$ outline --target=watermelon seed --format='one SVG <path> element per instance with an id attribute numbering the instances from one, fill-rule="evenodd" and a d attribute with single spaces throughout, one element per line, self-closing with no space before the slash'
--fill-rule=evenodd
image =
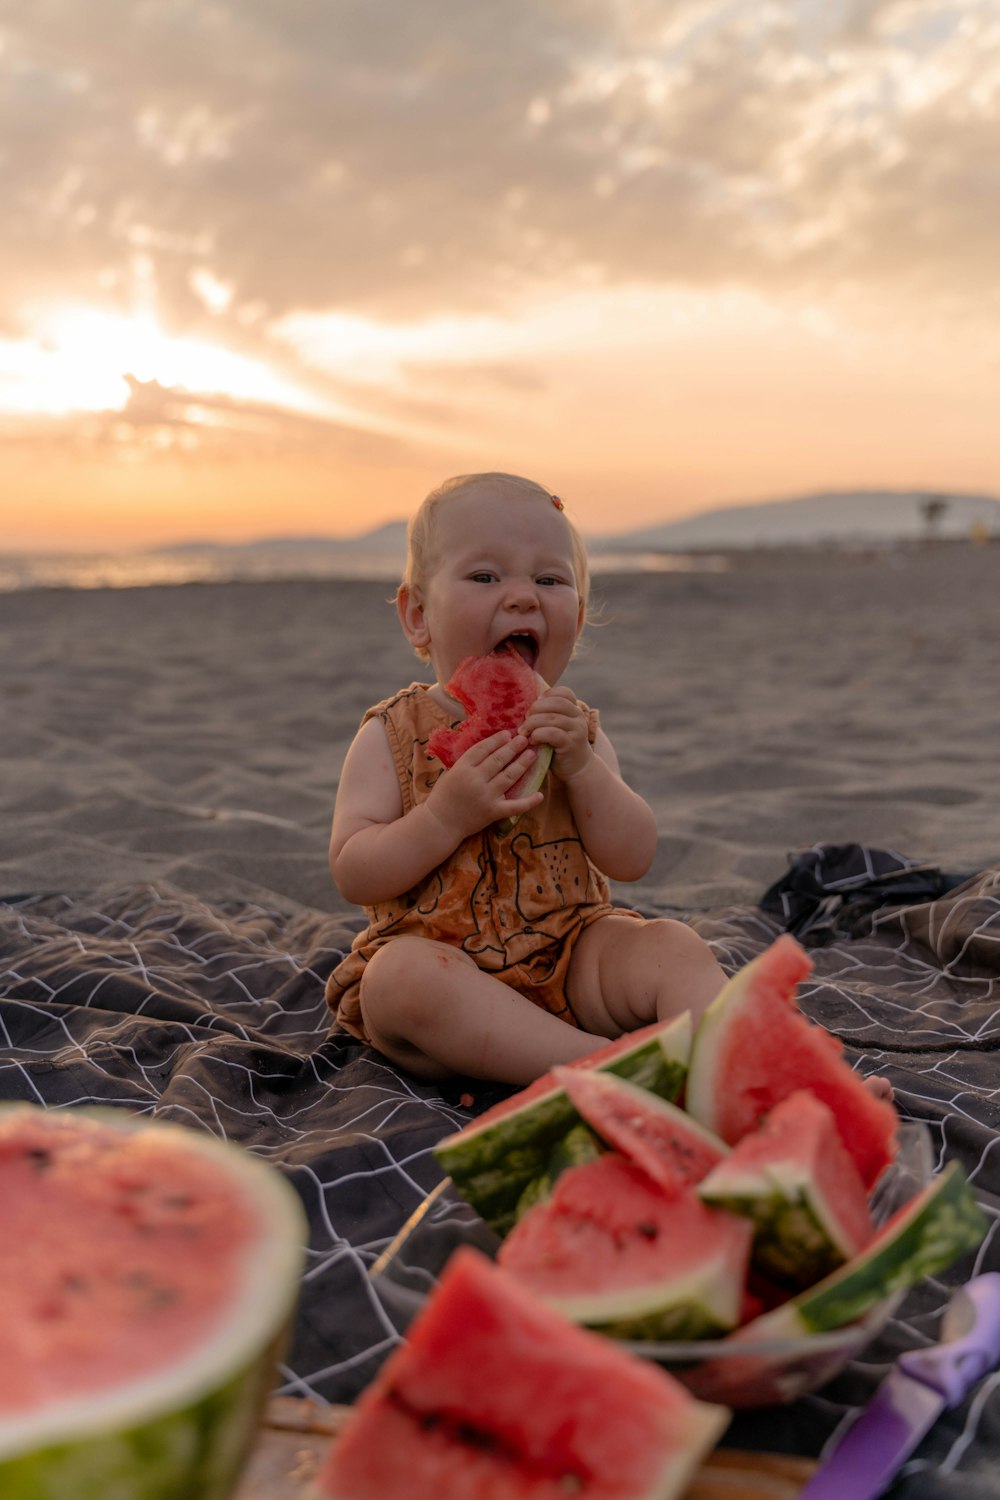
<path id="1" fill-rule="evenodd" d="M 416 1412 L 399 1390 L 390 1387 L 386 1394 L 387 1400 L 416 1422 L 422 1432 L 442 1431 L 447 1439 L 517 1464 L 523 1463 L 526 1456 L 499 1435 L 439 1411 Z M 580 1495 L 586 1488 L 586 1479 L 579 1473 L 569 1471 L 554 1477 L 559 1488 L 568 1495 Z"/>
<path id="2" fill-rule="evenodd" d="M 176 1291 L 168 1286 L 162 1285 L 153 1288 L 147 1297 L 144 1306 L 147 1311 L 156 1311 L 171 1305 L 177 1301 Z"/>
<path id="3" fill-rule="evenodd" d="M 31 1147 L 26 1152 L 26 1157 L 37 1174 L 41 1175 L 51 1167 L 53 1158 L 50 1150 L 43 1147 Z"/>
<path id="4" fill-rule="evenodd" d="M 658 1239 L 658 1229 L 655 1224 L 647 1222 L 640 1222 L 637 1226 L 638 1233 L 643 1237 L 652 1241 Z"/>
<path id="5" fill-rule="evenodd" d="M 148 1272 L 141 1270 L 129 1271 L 124 1278 L 126 1286 L 140 1295 L 143 1300 L 143 1311 L 155 1311 L 170 1305 L 177 1300 L 175 1290 L 168 1286 L 154 1283 Z"/>
<path id="6" fill-rule="evenodd" d="M 36 1310 L 37 1317 L 41 1321 L 54 1321 L 65 1317 L 66 1313 L 65 1306 L 61 1300 L 53 1297 L 37 1305 Z"/>

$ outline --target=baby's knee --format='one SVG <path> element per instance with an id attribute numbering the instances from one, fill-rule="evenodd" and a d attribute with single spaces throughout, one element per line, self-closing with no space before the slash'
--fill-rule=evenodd
<path id="1" fill-rule="evenodd" d="M 718 966 L 709 944 L 692 928 L 680 920 L 669 918 L 653 918 L 644 923 L 644 939 L 647 944 L 672 962 L 681 959 Z"/>
<path id="2" fill-rule="evenodd" d="M 365 967 L 360 983 L 360 1003 L 368 1030 L 408 1034 L 420 1023 L 435 1000 L 436 986 L 453 962 L 464 963 L 462 955 L 450 951 L 442 945 L 415 938 L 401 937 L 384 944 L 371 957 Z"/>

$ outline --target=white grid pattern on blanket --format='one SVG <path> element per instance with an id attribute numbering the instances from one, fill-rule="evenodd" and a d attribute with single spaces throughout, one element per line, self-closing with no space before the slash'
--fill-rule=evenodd
<path id="1" fill-rule="evenodd" d="M 282 1374 L 284 1392 L 351 1401 L 400 1337 L 368 1282 L 366 1271 L 440 1174 L 432 1155 L 433 1143 L 469 1119 L 457 1098 L 399 1075 L 380 1055 L 331 1030 L 321 988 L 351 936 L 331 918 L 311 911 L 292 918 L 249 904 L 212 905 L 175 890 L 141 886 L 102 896 L 100 907 L 65 896 L 37 896 L 0 905 L 0 1097 L 59 1106 L 94 1103 L 130 1106 L 238 1140 L 286 1172 L 306 1204 L 312 1234 L 296 1338 Z M 938 1315 L 957 1279 L 973 1271 L 1000 1268 L 1000 1085 L 995 1050 L 1000 1044 L 1000 871 L 989 871 L 930 907 L 878 913 L 868 936 L 817 950 L 815 971 L 800 993 L 805 1012 L 845 1039 L 854 1066 L 890 1077 L 903 1115 L 928 1123 L 939 1160 L 958 1156 L 992 1221 L 987 1239 L 974 1258 L 913 1292 L 869 1354 L 830 1386 L 791 1409 L 738 1417 L 731 1434 L 759 1443 L 763 1422 L 770 1446 L 815 1453 L 833 1428 L 871 1389 L 900 1350 L 935 1338 Z M 941 1421 L 907 1470 L 899 1495 L 934 1495 L 932 1474 L 942 1469 L 971 1476 L 1000 1442 L 1000 1381 L 993 1377 L 965 1406 Z M 754 908 L 736 908 L 691 917 L 730 972 L 755 956 L 777 934 L 776 924 Z"/>

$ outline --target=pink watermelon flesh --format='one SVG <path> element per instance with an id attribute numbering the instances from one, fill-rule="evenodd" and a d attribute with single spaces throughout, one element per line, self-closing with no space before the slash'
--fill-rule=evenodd
<path id="1" fill-rule="evenodd" d="M 750 1224 L 726 1213 L 707 1209 L 690 1190 L 667 1198 L 643 1172 L 613 1151 L 598 1160 L 563 1172 L 555 1183 L 550 1200 L 528 1211 L 498 1248 L 498 1262 L 540 1296 L 568 1305 L 573 1299 L 683 1282 L 712 1262 L 722 1267 L 715 1285 L 721 1288 L 722 1304 L 716 1307 L 719 1327 L 734 1327 L 740 1316 L 752 1235 Z"/>
<path id="2" fill-rule="evenodd" d="M 515 650 L 503 649 L 482 657 L 470 656 L 462 661 L 445 687 L 446 693 L 466 709 L 468 718 L 455 728 L 443 727 L 435 731 L 428 740 L 428 751 L 450 768 L 465 751 L 485 738 L 502 730 L 517 732 L 541 691 L 541 682 L 532 668 Z"/>
<path id="3" fill-rule="evenodd" d="M 442 1278 L 409 1333 L 356 1405 L 351 1420 L 332 1449 L 317 1486 L 329 1500 L 412 1500 L 421 1495 L 443 1500 L 563 1500 L 570 1494 L 585 1500 L 666 1500 L 681 1493 L 704 1452 L 714 1444 L 728 1420 L 729 1413 L 697 1402 L 664 1371 L 565 1321 L 469 1246 L 454 1253 Z"/>
<path id="4" fill-rule="evenodd" d="M 244 1195 L 209 1162 L 164 1146 L 149 1133 L 128 1133 L 109 1126 L 60 1130 L 46 1116 L 27 1113 L 6 1119 L 0 1138 L 0 1202 L 3 1206 L 3 1233 L 0 1237 L 0 1281 L 6 1289 L 0 1329 L 0 1408 L 7 1415 L 127 1382 L 160 1369 L 199 1345 L 229 1305 L 243 1255 L 262 1229 Z"/>
<path id="5" fill-rule="evenodd" d="M 832 1110 L 842 1140 L 869 1190 L 895 1156 L 898 1118 L 891 1103 L 872 1094 L 843 1058 L 842 1042 L 800 1013 L 795 996 L 796 986 L 812 971 L 811 959 L 791 936 L 785 934 L 730 980 L 712 1004 L 696 1035 L 688 1081 L 687 1108 L 705 1125 L 732 1146 L 755 1128 L 773 1107 L 797 1089 L 808 1089 Z"/>
<path id="6" fill-rule="evenodd" d="M 757 1130 L 743 1137 L 727 1158 L 726 1174 L 763 1168 L 780 1174 L 784 1166 L 806 1173 L 836 1222 L 846 1259 L 862 1250 L 873 1239 L 875 1231 L 864 1185 L 857 1168 L 840 1137 L 831 1110 L 818 1098 L 806 1090 L 798 1090 L 776 1105 Z"/>
<path id="7" fill-rule="evenodd" d="M 553 1070 L 553 1078 L 563 1088 L 579 1114 L 600 1138 L 639 1168 L 671 1198 L 702 1180 L 728 1153 L 726 1146 L 681 1110 L 615 1075 L 559 1066 Z"/>

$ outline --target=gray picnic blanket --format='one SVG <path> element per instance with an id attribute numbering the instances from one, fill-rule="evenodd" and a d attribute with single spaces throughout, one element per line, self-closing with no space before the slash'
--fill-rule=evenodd
<path id="1" fill-rule="evenodd" d="M 441 1174 L 432 1154 L 434 1144 L 505 1093 L 473 1082 L 442 1090 L 404 1077 L 377 1053 L 331 1027 L 322 985 L 354 935 L 341 919 L 306 909 L 293 917 L 241 901 L 210 903 L 170 887 L 140 885 L 101 892 L 98 898 L 36 893 L 0 902 L 0 1097 L 56 1107 L 97 1103 L 147 1112 L 240 1142 L 285 1173 L 302 1197 L 312 1230 L 294 1342 L 281 1372 L 282 1392 L 345 1403 L 364 1387 L 401 1336 L 367 1279 L 368 1269 Z M 950 1288 L 979 1271 L 1000 1269 L 1000 867 L 975 874 L 929 900 L 909 895 L 852 914 L 849 933 L 826 922 L 812 975 L 799 992 L 804 1012 L 843 1039 L 852 1065 L 890 1078 L 902 1117 L 927 1123 L 937 1160 L 959 1159 L 991 1221 L 982 1249 L 911 1293 L 869 1351 L 822 1391 L 784 1407 L 738 1415 L 725 1441 L 815 1456 L 843 1417 L 867 1398 L 900 1351 L 933 1340 Z M 923 1500 L 958 1500 L 998 1493 L 994 1467 L 1000 1447 L 1000 1374 L 993 1374 L 959 1408 L 942 1419 L 906 1469 L 894 1495 Z M 737 907 L 684 914 L 732 973 L 766 947 L 789 922 L 779 908 Z"/>

